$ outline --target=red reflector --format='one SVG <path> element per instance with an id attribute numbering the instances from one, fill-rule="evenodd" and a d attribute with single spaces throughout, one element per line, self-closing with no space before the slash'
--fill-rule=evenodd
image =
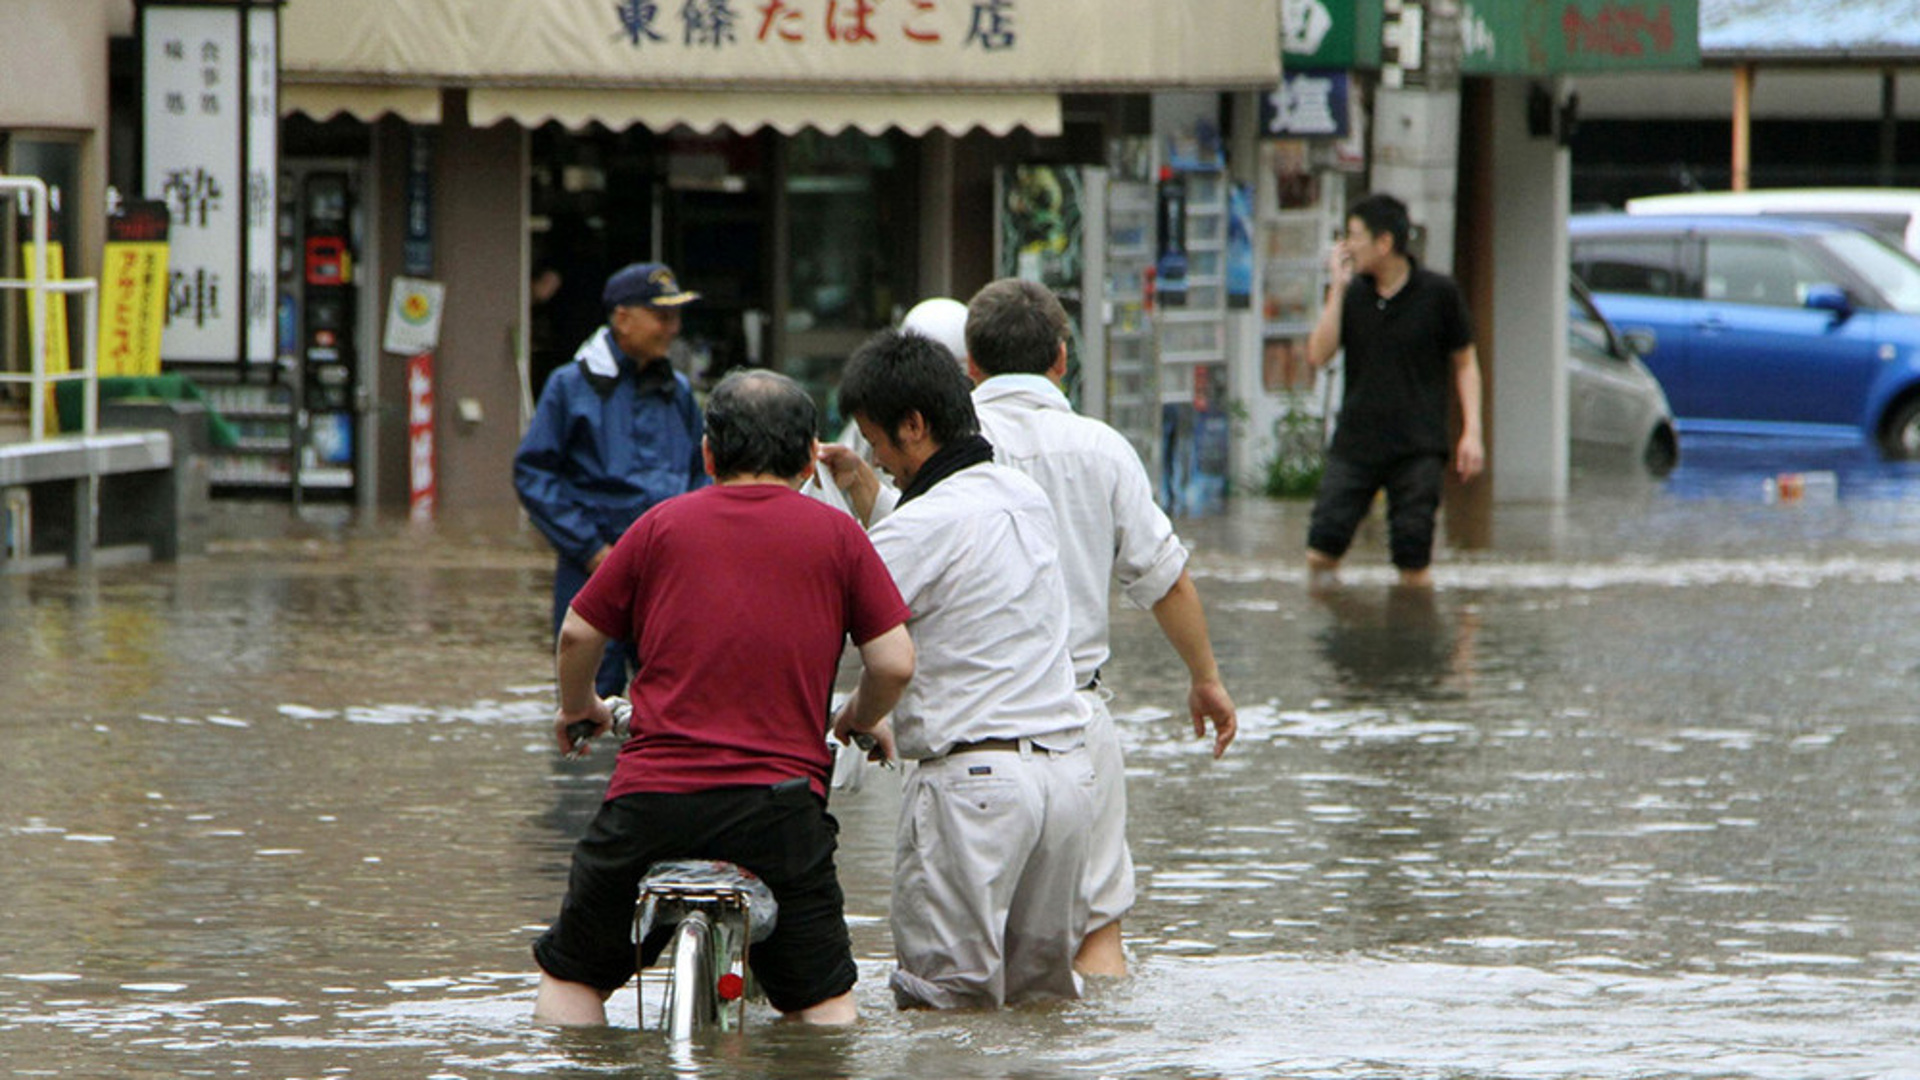
<path id="1" fill-rule="evenodd" d="M 729 1002 L 738 1000 L 744 994 L 744 981 L 740 975 L 730 972 L 723 975 L 718 979 L 716 988 L 718 996 L 722 1001 Z"/>

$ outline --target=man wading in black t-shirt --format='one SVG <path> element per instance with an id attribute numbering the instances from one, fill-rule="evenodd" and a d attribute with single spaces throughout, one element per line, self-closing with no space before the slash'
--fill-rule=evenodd
<path id="1" fill-rule="evenodd" d="M 1485 456 L 1481 432 L 1481 380 L 1468 315 L 1459 288 L 1449 277 L 1419 267 L 1407 252 L 1410 223 L 1406 206 L 1391 196 L 1376 193 L 1361 200 L 1349 210 L 1344 239 L 1335 245 L 1329 261 L 1331 284 L 1327 303 L 1309 337 L 1307 355 L 1311 364 L 1322 367 L 1344 347 L 1346 353 L 1342 407 L 1310 523 L 1308 561 L 1312 586 L 1334 585 L 1340 561 L 1379 489 L 1386 489 L 1391 556 L 1403 585 L 1429 586 L 1434 523 L 1448 457 L 1463 483 L 1482 472 Z M 1448 409 L 1450 395 L 1460 402 L 1461 430 L 1457 443 L 1449 446 Z"/>

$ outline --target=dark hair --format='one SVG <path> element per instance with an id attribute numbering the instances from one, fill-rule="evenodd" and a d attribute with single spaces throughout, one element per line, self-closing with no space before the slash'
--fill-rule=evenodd
<path id="1" fill-rule="evenodd" d="M 705 413 L 705 436 L 713 457 L 716 479 L 760 473 L 791 479 L 802 475 L 811 461 L 818 414 L 813 400 L 795 381 L 785 375 L 762 369 L 736 369 L 725 376 L 710 394 Z"/>
<path id="2" fill-rule="evenodd" d="M 1360 199 L 1347 210 L 1347 218 L 1359 218 L 1371 234 L 1391 234 L 1394 252 L 1405 256 L 1409 251 L 1411 225 L 1409 213 L 1405 204 L 1395 197 L 1382 193 L 1375 193 Z"/>
<path id="3" fill-rule="evenodd" d="M 1064 308 L 1051 290 L 1037 282 L 1005 277 L 985 285 L 969 302 L 965 334 L 971 361 L 987 374 L 1045 374 L 1054 364 L 1061 344 L 1068 339 L 1071 324 Z"/>
<path id="4" fill-rule="evenodd" d="M 894 438 L 908 414 L 919 412 L 936 444 L 945 445 L 979 431 L 967 377 L 960 372 L 946 347 L 929 339 L 885 329 L 868 338 L 849 358 L 839 388 L 840 411 L 849 416 L 859 414 Z"/>

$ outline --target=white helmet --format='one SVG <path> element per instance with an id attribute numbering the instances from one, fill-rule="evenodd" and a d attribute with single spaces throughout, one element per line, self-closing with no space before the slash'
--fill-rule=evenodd
<path id="1" fill-rule="evenodd" d="M 941 297 L 924 300 L 913 307 L 905 316 L 900 327 L 901 332 L 923 337 L 945 346 L 964 370 L 968 355 L 965 339 L 965 327 L 967 319 L 967 306 L 954 299 Z"/>

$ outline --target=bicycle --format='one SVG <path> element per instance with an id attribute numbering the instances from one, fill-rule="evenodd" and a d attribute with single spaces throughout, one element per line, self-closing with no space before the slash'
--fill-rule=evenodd
<path id="1" fill-rule="evenodd" d="M 674 1042 L 686 1042 L 705 1030 L 737 1031 L 744 1025 L 747 1001 L 758 996 L 748 966 L 750 947 L 769 936 L 777 923 L 778 905 L 769 888 L 756 875 L 732 863 L 719 860 L 665 860 L 651 865 L 640 881 L 633 934 L 637 972 L 645 969 L 647 943 L 656 935 L 667 935 L 659 955 L 671 957 L 660 1026 Z M 631 705 L 624 698 L 605 699 L 614 721 L 608 733 L 622 739 L 630 733 Z M 578 755 L 591 736 L 591 724 L 582 720 L 568 728 Z M 647 1027 L 645 994 L 638 997 L 637 1018 L 642 1029 Z"/>
<path id="2" fill-rule="evenodd" d="M 672 1041 L 687 1041 L 704 1030 L 737 1031 L 744 1025 L 747 1001 L 756 995 L 748 965 L 750 946 L 767 938 L 777 921 L 778 905 L 763 880 L 734 864 L 716 860 L 674 860 L 653 864 L 642 879 L 635 921 L 637 964 L 644 963 L 645 944 L 654 932 L 671 935 L 664 955 L 672 956 L 660 1025 Z M 646 1027 L 644 994 L 638 1006 L 640 1026 Z"/>

